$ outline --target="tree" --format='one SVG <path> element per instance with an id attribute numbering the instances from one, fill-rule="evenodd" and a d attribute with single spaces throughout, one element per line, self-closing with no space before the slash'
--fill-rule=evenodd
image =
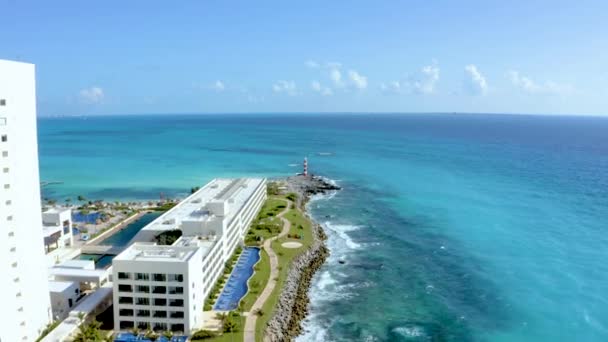
<path id="1" fill-rule="evenodd" d="M 223 331 L 226 332 L 236 332 L 237 330 L 237 325 L 231 318 L 227 318 L 225 322 L 223 324 Z"/>
<path id="2" fill-rule="evenodd" d="M 199 186 L 194 186 L 196 187 L 192 187 L 190 190 L 191 194 L 193 194 L 199 190 L 200 188 Z"/>
<path id="3" fill-rule="evenodd" d="M 100 332 L 101 323 L 95 320 L 88 323 L 84 323 L 84 314 L 80 313 L 78 316 L 80 320 L 81 324 L 80 324 L 78 333 L 73 341 L 76 342 L 104 342 L 104 338 L 101 331 Z"/>
<path id="4" fill-rule="evenodd" d="M 83 202 L 87 200 L 86 199 L 83 195 L 78 195 L 77 199 L 79 202 Z"/>

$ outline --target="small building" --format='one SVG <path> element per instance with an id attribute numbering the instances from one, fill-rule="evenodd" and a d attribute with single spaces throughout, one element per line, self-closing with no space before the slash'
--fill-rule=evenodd
<path id="1" fill-rule="evenodd" d="M 71 209 L 61 208 L 52 208 L 42 213 L 42 218 L 44 241 L 45 251 L 47 254 L 57 249 L 67 247 L 71 247 L 73 244 Z"/>
<path id="2" fill-rule="evenodd" d="M 78 302 L 81 298 L 80 285 L 78 282 L 68 281 L 49 281 L 49 287 L 53 316 L 54 320 L 62 320 L 66 318 L 71 310 Z"/>

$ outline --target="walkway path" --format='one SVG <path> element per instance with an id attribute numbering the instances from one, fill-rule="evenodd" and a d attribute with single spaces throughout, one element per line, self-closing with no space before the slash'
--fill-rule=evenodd
<path id="1" fill-rule="evenodd" d="M 283 231 L 278 235 L 264 241 L 263 248 L 268 254 L 270 259 L 270 277 L 263 291 L 253 305 L 246 319 L 244 331 L 244 342 L 255 342 L 257 315 L 255 314 L 257 310 L 261 310 L 266 301 L 272 293 L 276 285 L 279 274 L 278 265 L 278 258 L 271 246 L 272 242 L 277 239 L 286 236 L 289 232 L 291 225 L 290 221 L 289 221 L 282 216 L 290 209 L 292 202 L 286 199 L 287 204 L 286 208 L 281 213 L 277 215 L 283 222 Z M 267 315 L 271 313 L 263 313 Z"/>

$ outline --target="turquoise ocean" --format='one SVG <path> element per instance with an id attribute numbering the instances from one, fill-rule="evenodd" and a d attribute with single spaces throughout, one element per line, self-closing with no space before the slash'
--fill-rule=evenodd
<path id="1" fill-rule="evenodd" d="M 236 115 L 180 115 L 44 118 L 38 120 L 41 179 L 47 182 L 58 182 L 43 187 L 43 197 L 62 199 L 83 195 L 90 199 L 156 199 L 161 195 L 184 196 L 192 186 L 203 184 L 216 177 L 257 176 L 286 176 L 300 171 L 302 159 L 308 156 L 311 172 L 336 181 L 344 191 L 317 199 L 308 206 L 313 216 L 326 227 L 331 256 L 315 277 L 310 293 L 311 309 L 299 341 L 608 341 L 608 118 L 553 116 L 441 114 L 260 114 Z"/>

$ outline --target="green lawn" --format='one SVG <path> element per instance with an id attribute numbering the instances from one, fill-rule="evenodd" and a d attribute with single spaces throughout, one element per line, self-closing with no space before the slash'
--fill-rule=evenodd
<path id="1" fill-rule="evenodd" d="M 272 249 L 276 252 L 279 259 L 279 275 L 277 285 L 264 305 L 262 310 L 264 314 L 256 321 L 256 341 L 262 341 L 263 333 L 268 322 L 272 316 L 277 303 L 282 288 L 287 276 L 291 262 L 298 255 L 307 249 L 311 245 L 314 240 L 312 234 L 311 223 L 302 213 L 299 209 L 291 209 L 283 216 L 290 221 L 292 226 L 289 233 L 293 235 L 297 234 L 302 236 L 302 239 L 293 239 L 285 237 L 272 242 Z M 303 247 L 296 249 L 283 248 L 281 244 L 287 241 L 296 241 L 302 243 Z"/>
<path id="2" fill-rule="evenodd" d="M 233 318 L 237 324 L 237 331 L 229 333 L 223 333 L 215 337 L 203 340 L 203 341 L 218 342 L 242 342 L 244 339 L 244 334 L 243 332 L 245 324 L 245 317 L 241 316 L 238 318 Z"/>

